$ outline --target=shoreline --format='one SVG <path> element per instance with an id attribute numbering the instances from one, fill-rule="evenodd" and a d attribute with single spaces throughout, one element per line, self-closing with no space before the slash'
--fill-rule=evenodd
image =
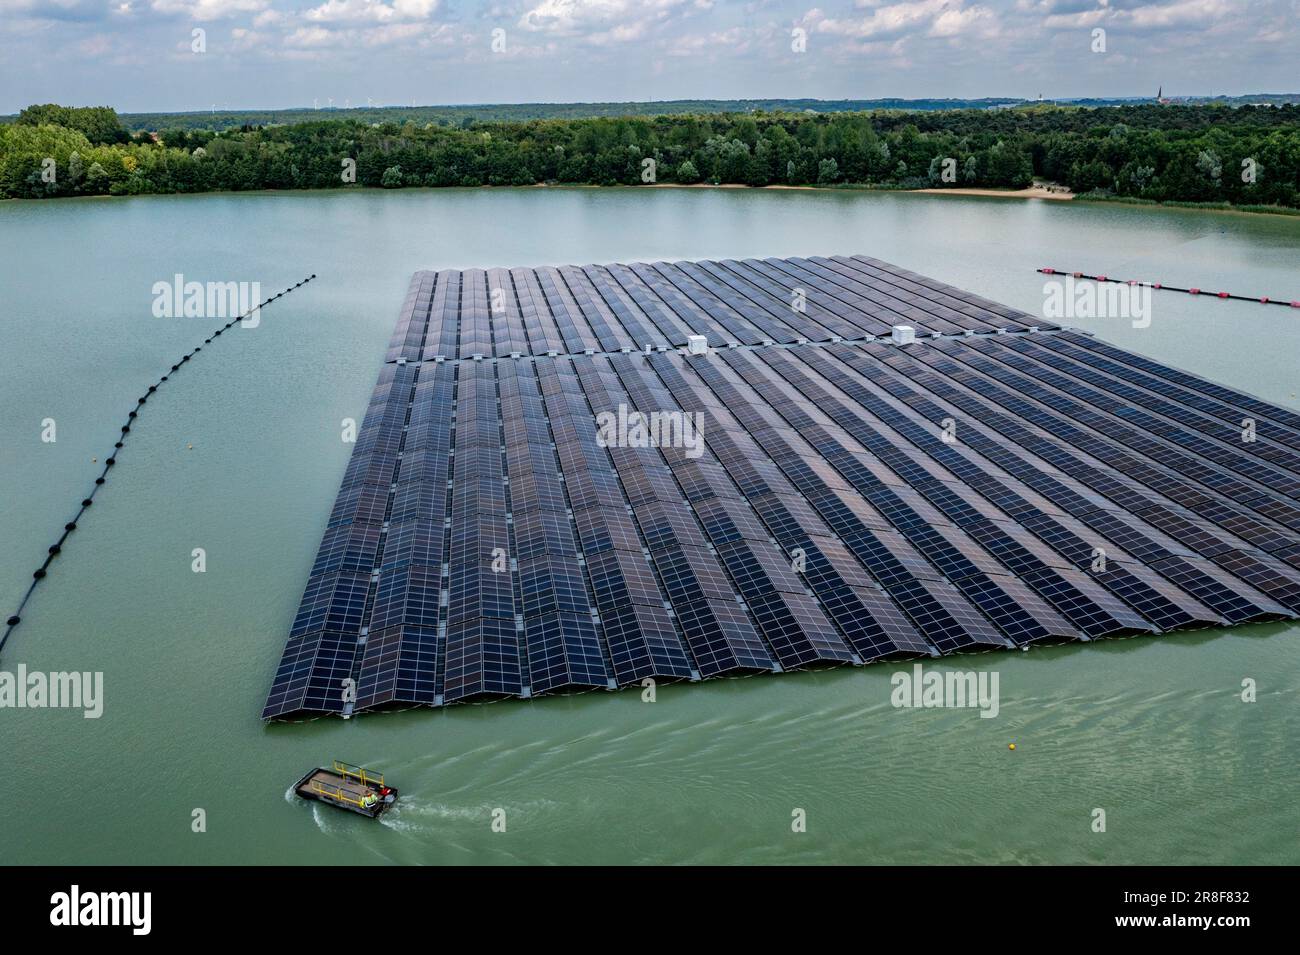
<path id="1" fill-rule="evenodd" d="M 74 200 L 113 200 L 137 198 L 216 195 L 281 197 L 299 194 L 334 194 L 357 191 L 372 192 L 414 192 L 529 189 L 692 189 L 892 193 L 906 195 L 942 195 L 984 198 L 1037 199 L 1086 203 L 1100 203 L 1172 210 L 1279 216 L 1289 218 L 1300 217 L 1300 208 L 1283 207 L 1245 207 L 1213 202 L 1197 203 L 1175 200 L 1156 202 L 1070 192 L 1052 192 L 1037 186 L 1018 190 L 981 187 L 963 187 L 910 189 L 864 183 L 841 183 L 828 186 L 779 184 L 752 186 L 741 183 L 661 183 L 600 185 L 592 183 L 552 183 L 540 182 L 529 185 L 505 186 L 487 184 L 476 186 L 406 186 L 398 188 L 356 185 L 334 188 L 231 190 L 210 190 L 191 192 L 152 192 L 124 195 L 101 194 L 64 196 L 42 199 L 15 197 L 0 197 L 0 203 L 38 203 Z"/>
<path id="2" fill-rule="evenodd" d="M 967 187 L 925 188 L 905 191 L 923 194 L 936 195 L 955 195 L 1006 198 L 1043 199 L 1058 201 L 1069 201 L 1076 198 L 1076 194 L 1064 187 L 1057 190 L 1050 190 L 1042 186 L 1035 185 L 1022 189 L 1001 189 L 989 187 Z"/>

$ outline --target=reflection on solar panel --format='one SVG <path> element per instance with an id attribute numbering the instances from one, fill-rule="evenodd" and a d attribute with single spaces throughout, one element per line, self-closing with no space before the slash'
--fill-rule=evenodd
<path id="1" fill-rule="evenodd" d="M 857 256 L 418 273 L 413 279 L 262 716 L 266 718 L 448 703 L 893 659 L 1295 617 L 1300 613 L 1300 415 L 874 259 Z M 889 332 L 900 323 L 916 329 L 916 342 L 894 345 Z M 707 337 L 704 355 L 687 348 L 692 335 Z"/>

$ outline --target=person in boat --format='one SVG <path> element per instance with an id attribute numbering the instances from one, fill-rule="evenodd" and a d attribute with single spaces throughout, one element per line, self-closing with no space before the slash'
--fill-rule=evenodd
<path id="1" fill-rule="evenodd" d="M 365 809 L 373 809 L 378 802 L 378 797 L 373 791 L 369 791 L 362 799 L 362 804 Z"/>

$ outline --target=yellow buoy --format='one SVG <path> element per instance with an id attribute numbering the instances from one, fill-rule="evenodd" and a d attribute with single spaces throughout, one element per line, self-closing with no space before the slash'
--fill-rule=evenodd
<path id="1" fill-rule="evenodd" d="M 1009 745 L 1009 749 L 1011 750 L 1015 750 L 1016 749 L 1016 745 L 1014 743 L 1010 743 Z"/>

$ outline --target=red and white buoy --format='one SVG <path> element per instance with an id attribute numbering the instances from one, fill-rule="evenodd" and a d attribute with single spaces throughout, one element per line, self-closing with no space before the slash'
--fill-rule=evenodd
<path id="1" fill-rule="evenodd" d="M 1136 286 L 1140 285 L 1159 290 L 1176 291 L 1198 296 L 1203 294 L 1212 295 L 1218 299 L 1246 301 L 1287 306 L 1300 309 L 1300 301 L 1279 300 L 1268 296 L 1252 296 L 1238 295 L 1225 291 L 1209 292 L 1197 287 L 1184 288 L 1173 286 L 1167 286 L 1160 282 L 1153 282 L 1134 279 L 1114 279 L 1104 274 L 1092 275 L 1079 271 L 1065 272 L 1052 268 L 1037 268 L 1038 273 L 1049 275 L 1068 275 L 1074 278 L 1102 282 L 1106 282 Z"/>

